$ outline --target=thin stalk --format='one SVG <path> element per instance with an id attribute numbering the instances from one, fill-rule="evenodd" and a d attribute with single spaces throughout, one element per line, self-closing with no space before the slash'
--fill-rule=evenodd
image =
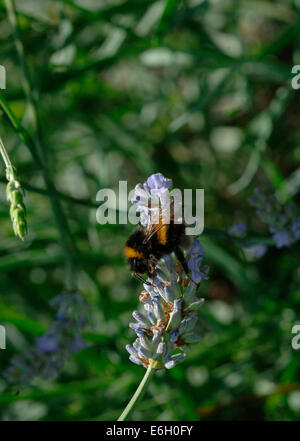
<path id="1" fill-rule="evenodd" d="M 0 94 L 0 104 L 4 113 L 15 130 L 22 141 L 27 147 L 38 166 L 42 168 L 43 165 L 38 155 L 35 150 L 35 146 L 34 141 L 28 132 L 20 125 L 18 120 L 15 116 L 4 96 Z"/>
<path id="2" fill-rule="evenodd" d="M 25 59 L 24 49 L 20 35 L 19 30 L 16 13 L 14 1 L 12 0 L 5 0 L 6 7 L 9 21 L 11 25 L 15 44 L 19 60 L 23 74 L 21 77 L 21 81 L 23 89 L 27 98 L 28 104 L 29 109 L 31 114 L 31 118 L 33 125 L 34 130 L 37 131 L 37 114 L 35 110 L 35 103 L 32 95 L 32 91 L 30 81 L 30 76 L 28 68 Z"/>
<path id="3" fill-rule="evenodd" d="M 118 419 L 118 421 L 125 421 L 134 409 L 138 401 L 141 399 L 145 392 L 148 384 L 155 370 L 153 367 L 153 363 L 150 363 L 142 380 L 134 394 L 124 410 Z"/>
<path id="4" fill-rule="evenodd" d="M 79 205 L 90 208 L 98 208 L 99 204 L 93 202 L 87 199 L 79 199 L 66 194 L 62 193 L 57 190 L 56 191 L 56 196 L 60 199 L 70 203 Z M 21 186 L 26 190 L 39 194 L 46 196 L 50 196 L 48 190 L 36 187 L 23 181 L 20 181 Z M 6 183 L 6 179 L 0 176 L 0 183 Z"/>
<path id="5" fill-rule="evenodd" d="M 3 143 L 1 137 L 0 139 L 0 152 L 2 156 L 6 168 L 11 167 L 12 167 L 12 165 L 10 159 Z"/>

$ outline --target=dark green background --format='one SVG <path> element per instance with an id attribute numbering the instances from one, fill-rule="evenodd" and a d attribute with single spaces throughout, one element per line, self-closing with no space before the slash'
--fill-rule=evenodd
<path id="1" fill-rule="evenodd" d="M 18 393 L 0 377 L 0 418 L 7 420 L 108 420 L 117 418 L 142 378 L 144 369 L 129 362 L 124 346 L 134 340 L 134 333 L 128 327 L 141 285 L 131 277 L 123 257 L 123 245 L 133 227 L 129 225 L 98 225 L 96 221 L 96 192 L 102 188 L 118 189 L 118 180 L 127 180 L 130 189 L 156 171 L 172 179 L 177 188 L 205 188 L 205 230 L 200 239 L 205 251 L 205 258 L 211 267 L 210 280 L 202 282 L 200 292 L 208 300 L 199 313 L 198 331 L 202 337 L 183 364 L 169 371 L 159 372 L 152 380 L 147 393 L 131 417 L 136 420 L 297 420 L 300 416 L 300 352 L 291 348 L 292 326 L 300 320 L 300 289 L 299 244 L 279 251 L 272 245 L 265 257 L 255 262 L 223 234 L 234 222 L 247 221 L 250 230 L 244 245 L 257 242 L 272 243 L 267 228 L 258 221 L 247 200 L 257 185 L 269 192 L 277 191 L 283 201 L 292 197 L 298 202 L 300 149 L 299 108 L 300 91 L 291 88 L 292 66 L 300 62 L 300 1 L 233 1 L 145 1 L 22 0 L 16 2 L 20 31 L 32 86 L 31 95 L 37 103 L 41 144 L 48 157 L 48 172 L 69 227 L 62 227 L 76 267 L 76 285 L 92 306 L 85 334 L 89 347 L 67 362 L 60 376 L 52 381 L 38 379 Z M 44 178 L 45 172 L 32 156 L 29 143 L 19 138 L 21 125 L 34 138 L 35 133 L 23 84 L 23 76 L 4 2 L 0 0 L 0 63 L 7 69 L 7 89 L 1 92 L 20 124 L 16 132 L 3 113 L 0 122 L 0 133 L 26 191 L 29 231 L 24 243 L 13 236 L 5 194 L 5 171 L 1 164 L 0 207 L 0 323 L 7 327 L 7 349 L 0 352 L 1 371 L 7 368 L 12 355 L 24 353 L 53 320 L 54 312 L 47 303 L 65 287 L 64 254 Z"/>

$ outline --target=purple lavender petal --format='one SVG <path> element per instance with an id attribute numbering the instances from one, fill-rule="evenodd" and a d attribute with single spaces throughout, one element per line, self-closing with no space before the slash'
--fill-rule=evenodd
<path id="1" fill-rule="evenodd" d="M 278 248 L 280 248 L 291 245 L 292 239 L 289 233 L 285 231 L 277 231 L 273 236 L 274 241 L 275 241 L 277 249 Z"/>
<path id="2" fill-rule="evenodd" d="M 57 351 L 59 348 L 59 346 L 56 338 L 51 336 L 45 335 L 40 337 L 39 336 L 36 340 L 36 343 L 39 350 L 44 353 L 51 353 Z"/>
<path id="3" fill-rule="evenodd" d="M 165 178 L 161 173 L 157 173 L 152 175 L 147 179 L 147 181 L 146 182 L 149 189 L 152 190 L 166 190 L 170 187 L 172 186 L 172 180 L 170 179 Z"/>
<path id="4" fill-rule="evenodd" d="M 228 229 L 228 234 L 232 236 L 236 236 L 238 237 L 243 235 L 246 234 L 247 228 L 246 224 L 244 222 L 240 222 L 233 225 Z"/>
<path id="5" fill-rule="evenodd" d="M 292 232 L 295 239 L 297 242 L 300 238 L 300 218 L 298 218 L 293 222 L 292 227 Z"/>

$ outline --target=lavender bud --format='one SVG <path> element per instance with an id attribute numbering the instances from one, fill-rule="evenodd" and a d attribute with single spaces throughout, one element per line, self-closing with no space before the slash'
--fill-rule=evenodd
<path id="1" fill-rule="evenodd" d="M 156 349 L 160 341 L 161 335 L 161 330 L 155 329 L 153 332 L 153 336 L 152 341 L 153 347 Z"/>
<path id="2" fill-rule="evenodd" d="M 154 325 L 156 321 L 155 322 L 155 318 L 151 311 L 147 311 L 147 317 L 152 325 Z"/>
<path id="3" fill-rule="evenodd" d="M 195 281 L 190 281 L 186 290 L 183 297 L 186 304 L 190 304 L 193 299 L 195 295 L 196 289 L 196 284 L 193 282 Z"/>
<path id="4" fill-rule="evenodd" d="M 131 345 L 127 344 L 125 347 L 128 352 L 132 355 L 136 357 L 138 356 L 136 355 L 138 355 L 136 350 Z"/>
<path id="5" fill-rule="evenodd" d="M 168 369 L 170 369 L 174 367 L 180 363 L 183 362 L 186 357 L 186 354 L 177 354 L 173 356 L 172 356 L 170 361 L 169 361 L 165 363 L 165 367 Z"/>
<path id="6" fill-rule="evenodd" d="M 171 273 L 170 277 L 171 287 L 172 292 L 175 298 L 177 299 L 181 297 L 181 291 L 178 282 L 178 274 L 176 273 Z"/>
<path id="7" fill-rule="evenodd" d="M 181 320 L 181 309 L 180 311 L 182 301 L 180 300 L 182 299 L 178 299 L 174 301 L 174 308 L 170 316 L 168 327 L 170 328 L 170 330 L 176 329 L 179 325 Z"/>
<path id="8" fill-rule="evenodd" d="M 129 360 L 134 363 L 138 365 L 142 365 L 142 362 L 136 357 L 132 355 L 130 355 Z"/>
<path id="9" fill-rule="evenodd" d="M 137 321 L 138 322 L 145 326 L 145 327 L 149 326 L 149 320 L 141 313 L 137 311 L 134 311 L 132 314 L 132 315 Z"/>
<path id="10" fill-rule="evenodd" d="M 186 311 L 194 311 L 200 309 L 200 308 L 203 304 L 205 300 L 206 299 L 202 298 L 190 304 L 186 309 Z"/>
<path id="11" fill-rule="evenodd" d="M 138 355 L 142 358 L 151 358 L 152 356 L 152 355 L 151 351 L 150 351 L 146 349 L 142 346 L 139 348 Z"/>
<path id="12" fill-rule="evenodd" d="M 179 329 L 179 333 L 182 334 L 192 331 L 196 323 L 198 318 L 196 314 L 194 313 L 189 313 L 189 315 L 182 321 L 180 326 Z"/>
<path id="13" fill-rule="evenodd" d="M 179 336 L 179 332 L 174 330 L 173 330 L 170 335 L 170 342 L 173 343 L 177 340 Z"/>
<path id="14" fill-rule="evenodd" d="M 159 296 L 155 296 L 153 299 L 154 305 L 154 314 L 158 320 L 160 320 L 164 321 L 165 319 L 164 311 L 161 304 L 161 300 Z"/>
<path id="15" fill-rule="evenodd" d="M 146 349 L 150 351 L 154 348 L 153 347 L 152 342 L 147 338 L 149 337 L 144 336 L 142 337 L 140 337 L 139 340 L 141 344 L 141 346 L 142 346 Z"/>
<path id="16" fill-rule="evenodd" d="M 166 349 L 166 344 L 164 342 L 160 342 L 157 348 L 157 354 L 159 355 L 163 355 L 165 353 Z"/>
<path id="17" fill-rule="evenodd" d="M 164 255 L 163 258 L 167 269 L 170 273 L 175 271 L 175 267 L 174 266 L 171 258 L 170 255 Z"/>
<path id="18" fill-rule="evenodd" d="M 171 289 L 169 288 L 171 287 L 165 286 L 164 289 L 164 298 L 165 298 L 167 302 L 173 302 L 175 297 L 174 296 L 174 295 Z"/>

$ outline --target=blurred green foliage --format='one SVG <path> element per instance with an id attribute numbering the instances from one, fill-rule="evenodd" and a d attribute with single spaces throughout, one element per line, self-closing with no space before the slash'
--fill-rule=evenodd
<path id="1" fill-rule="evenodd" d="M 201 294 L 208 300 L 200 312 L 199 331 L 203 337 L 183 364 L 170 371 L 158 372 L 151 382 L 148 392 L 133 414 L 133 419 L 162 420 L 297 420 L 300 416 L 300 352 L 291 348 L 292 326 L 300 320 L 300 287 L 299 244 L 282 250 L 271 247 L 265 257 L 256 261 L 236 246 L 225 233 L 234 222 L 247 221 L 251 232 L 246 241 L 271 243 L 267 228 L 258 221 L 247 200 L 256 185 L 277 193 L 283 202 L 292 198 L 299 201 L 300 119 L 299 91 L 291 89 L 291 67 L 300 62 L 299 32 L 300 1 L 213 0 L 126 0 L 17 0 L 19 35 L 15 35 L 8 19 L 4 2 L 0 0 L 0 62 L 7 70 L 7 87 L 1 94 L 0 133 L 26 193 L 28 234 L 24 244 L 13 235 L 5 193 L 5 167 L 1 164 L 0 207 L 0 323 L 7 328 L 7 349 L 0 352 L 1 371 L 8 367 L 11 356 L 25 352 L 53 319 L 53 311 L 47 303 L 68 285 L 77 285 L 91 305 L 90 319 L 84 336 L 90 345 L 68 362 L 56 381 L 37 380 L 30 386 L 17 391 L 0 377 L 0 413 L 3 420 L 108 420 L 117 418 L 144 374 L 144 369 L 129 362 L 124 346 L 135 338 L 128 326 L 141 286 L 131 277 L 123 257 L 123 245 L 132 229 L 131 225 L 98 225 L 96 221 L 96 192 L 102 188 L 118 189 L 119 180 L 127 180 L 130 189 L 156 171 L 172 179 L 177 188 L 205 188 L 205 230 L 200 239 L 211 268 L 211 280 L 202 282 Z M 17 53 L 14 38 L 23 42 L 24 52 Z M 29 73 L 21 67 L 25 57 Z M 42 156 L 36 153 L 38 142 L 43 152 Z"/>

